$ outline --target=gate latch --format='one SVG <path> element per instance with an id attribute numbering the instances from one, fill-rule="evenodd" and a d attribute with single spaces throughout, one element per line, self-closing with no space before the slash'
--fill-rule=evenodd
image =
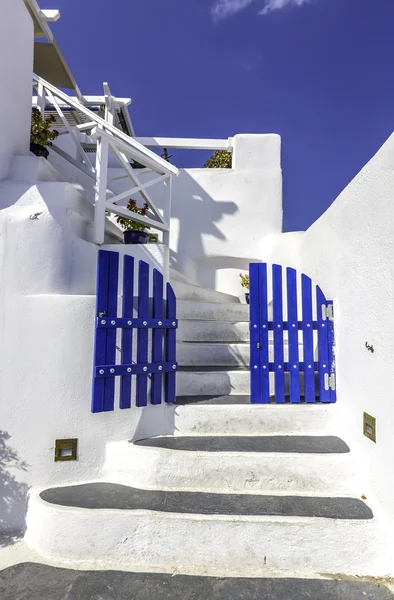
<path id="1" fill-rule="evenodd" d="M 260 343 L 258 341 L 257 346 L 257 348 L 260 349 L 261 347 Z"/>
<path id="2" fill-rule="evenodd" d="M 323 303 L 322 308 L 322 316 L 323 320 L 327 320 L 334 321 L 334 315 L 333 304 L 324 305 Z"/>

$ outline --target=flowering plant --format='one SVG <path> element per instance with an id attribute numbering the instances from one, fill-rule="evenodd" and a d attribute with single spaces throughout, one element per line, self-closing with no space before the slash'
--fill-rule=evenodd
<path id="1" fill-rule="evenodd" d="M 249 279 L 249 275 L 240 273 L 241 284 L 241 288 L 242 287 L 248 290 L 249 290 L 249 284 L 250 286 Z"/>
<path id="2" fill-rule="evenodd" d="M 118 215 L 115 220 L 127 231 L 131 231 L 131 230 L 144 232 L 145 229 L 150 229 L 150 227 L 141 223 L 135 221 L 127 218 L 123 216 Z M 149 207 L 148 203 L 145 203 L 142 208 L 138 207 L 136 200 L 130 199 L 128 203 L 126 208 L 130 211 L 138 214 L 143 216 L 147 215 Z"/>
<path id="3" fill-rule="evenodd" d="M 52 141 L 56 139 L 59 135 L 58 130 L 51 130 L 50 128 L 56 121 L 55 117 L 51 115 L 45 119 L 37 108 L 33 108 L 32 111 L 31 125 L 30 138 L 30 142 L 36 144 L 40 145 L 45 148 L 48 146 L 52 146 Z"/>

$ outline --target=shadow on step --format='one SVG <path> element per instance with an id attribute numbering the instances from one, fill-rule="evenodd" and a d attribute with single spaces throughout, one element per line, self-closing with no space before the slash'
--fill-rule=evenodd
<path id="1" fill-rule="evenodd" d="M 156 490 L 143 490 L 113 483 L 93 483 L 44 490 L 40 495 L 43 500 L 51 504 L 88 509 L 141 510 L 147 510 L 166 513 L 176 513 L 202 515 L 275 516 L 290 517 L 305 517 L 364 520 L 374 518 L 371 509 L 361 500 L 354 498 L 284 496 L 240 494 L 223 494 L 199 492 L 171 492 Z"/>
<path id="2" fill-rule="evenodd" d="M 160 437 L 141 440 L 133 443 L 138 446 L 155 447 L 174 450 L 191 451 L 224 452 L 295 453 L 324 454 L 341 454 L 350 452 L 349 448 L 345 442 L 336 436 L 290 436 L 225 436 L 221 437 L 215 436 L 209 436 L 193 437 L 189 436 L 181 437 Z"/>
<path id="3" fill-rule="evenodd" d="M 274 396 L 271 397 L 269 405 L 257 404 L 252 404 L 249 395 L 237 395 L 220 395 L 192 396 L 177 396 L 175 403 L 177 405 L 192 405 L 196 404 L 203 405 L 249 405 L 254 407 L 273 406 L 288 406 L 290 405 L 294 407 L 301 406 L 331 406 L 326 403 L 321 403 L 318 397 L 315 403 L 306 403 L 304 397 L 301 396 L 300 403 L 291 403 L 289 395 L 285 397 L 285 403 L 281 404 L 275 402 Z"/>
<path id="4" fill-rule="evenodd" d="M 72 600 L 89 600 L 95 598 L 101 598 L 107 600 L 151 600 L 155 598 L 159 600 L 238 600 L 242 598 L 246 600 L 308 600 L 312 599 L 333 600 L 359 600 L 363 598 L 371 600 L 393 600 L 394 597 L 385 586 L 372 582 L 311 579 L 269 578 L 223 578 L 151 573 L 134 573 L 118 571 L 84 571 L 59 568 L 33 563 L 22 563 L 0 571 L 0 585 L 3 600 L 51 600 L 65 598 Z"/>

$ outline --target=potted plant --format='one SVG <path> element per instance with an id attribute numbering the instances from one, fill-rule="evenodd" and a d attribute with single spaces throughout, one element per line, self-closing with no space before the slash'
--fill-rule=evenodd
<path id="1" fill-rule="evenodd" d="M 116 221 L 124 228 L 124 244 L 145 244 L 148 242 L 149 234 L 145 230 L 151 228 L 124 216 L 116 215 Z M 130 211 L 143 216 L 147 214 L 149 207 L 148 203 L 145 203 L 142 208 L 137 206 L 137 201 L 130 199 L 126 208 Z"/>
<path id="2" fill-rule="evenodd" d="M 46 118 L 43 117 L 41 113 L 37 108 L 33 108 L 32 111 L 31 125 L 30 140 L 30 151 L 37 156 L 41 156 L 47 158 L 49 153 L 47 149 L 48 146 L 52 146 L 52 141 L 59 136 L 59 132 L 56 130 L 51 130 L 50 128 L 56 120 L 53 114 Z"/>
<path id="3" fill-rule="evenodd" d="M 241 284 L 242 285 L 240 286 L 249 291 L 246 293 L 245 294 L 245 299 L 247 304 L 251 303 L 250 302 L 249 285 L 250 287 L 249 274 L 244 274 L 240 273 Z"/>

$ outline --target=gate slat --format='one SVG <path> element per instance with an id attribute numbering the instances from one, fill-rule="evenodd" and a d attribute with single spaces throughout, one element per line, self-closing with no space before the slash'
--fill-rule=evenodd
<path id="1" fill-rule="evenodd" d="M 163 275 L 154 268 L 153 275 L 153 318 L 164 318 L 163 279 Z M 153 329 L 152 336 L 152 363 L 158 363 L 163 362 L 163 330 L 157 329 Z M 154 406 L 162 403 L 163 375 L 160 373 L 156 373 L 152 375 L 151 402 Z"/>
<path id="2" fill-rule="evenodd" d="M 335 362 L 334 348 L 335 344 L 334 327 L 334 322 L 330 320 L 328 322 L 328 333 L 329 355 L 329 365 L 330 375 L 335 377 L 336 373 Z M 330 393 L 330 401 L 334 404 L 337 400 L 337 394 L 336 389 L 332 390 L 331 388 Z M 327 305 L 333 305 L 332 301 L 327 301 Z"/>
<path id="3" fill-rule="evenodd" d="M 260 361 L 262 394 L 261 399 L 263 404 L 267 404 L 270 403 L 270 387 L 269 364 L 269 348 L 268 315 L 268 285 L 267 266 L 264 262 L 259 265 L 259 278 L 260 300 L 259 310 L 260 330 Z"/>
<path id="4" fill-rule="evenodd" d="M 261 349 L 259 349 L 261 325 L 259 315 L 259 304 L 262 300 L 260 297 L 259 274 L 260 264 L 254 263 L 249 265 L 250 290 L 250 303 L 249 307 L 250 317 L 250 362 L 251 376 L 250 380 L 251 400 L 252 403 L 262 403 L 262 393 L 261 372 L 262 368 L 261 359 Z"/>
<path id="5" fill-rule="evenodd" d="M 304 394 L 306 403 L 311 403 L 316 401 L 315 392 L 314 358 L 313 335 L 313 323 L 312 300 L 312 282 L 310 278 L 304 274 L 302 274 L 302 312 L 303 334 L 304 360 L 305 367 L 304 374 Z"/>
<path id="6" fill-rule="evenodd" d="M 320 401 L 324 403 L 330 402 L 330 392 L 329 388 L 326 389 L 327 378 L 329 374 L 329 360 L 328 337 L 328 321 L 323 314 L 323 307 L 327 306 L 327 301 L 320 287 L 318 285 L 316 288 L 317 316 L 318 324 L 318 347 L 319 379 L 319 389 Z"/>
<path id="7" fill-rule="evenodd" d="M 149 265 L 143 261 L 139 261 L 138 288 L 138 314 L 139 318 L 145 319 L 149 317 Z M 138 329 L 137 340 L 137 364 L 144 364 L 148 363 L 148 351 L 149 331 L 147 327 L 146 329 Z M 147 406 L 148 390 L 148 375 L 137 375 L 136 390 L 136 407 L 142 407 Z"/>
<path id="8" fill-rule="evenodd" d="M 104 319 L 108 313 L 109 266 L 109 252 L 100 250 L 98 254 L 97 280 L 96 285 L 96 320 L 101 314 Z M 94 365 L 104 365 L 106 357 L 107 329 L 96 329 L 94 354 L 95 358 Z M 91 409 L 93 413 L 103 412 L 104 394 L 106 380 L 94 377 L 93 384 L 92 406 Z"/>
<path id="9" fill-rule="evenodd" d="M 109 283 L 108 294 L 108 318 L 117 317 L 118 295 L 119 258 L 119 254 L 111 252 L 109 258 L 109 274 L 108 279 Z M 110 377 L 106 379 L 104 394 L 104 398 L 103 411 L 114 411 L 115 377 Z M 107 334 L 106 355 L 105 364 L 116 364 L 116 330 L 112 330 L 108 329 Z"/>
<path id="10" fill-rule="evenodd" d="M 272 272 L 273 294 L 273 312 L 274 334 L 274 352 L 275 374 L 275 399 L 277 403 L 285 403 L 284 373 L 284 347 L 283 324 L 283 295 L 282 272 L 282 267 L 279 265 L 272 265 Z"/>
<path id="11" fill-rule="evenodd" d="M 123 283 L 123 299 L 122 314 L 123 318 L 129 318 L 132 322 L 134 315 L 134 258 L 130 256 L 124 256 Z M 121 358 L 122 364 L 132 364 L 133 333 L 133 329 L 122 329 L 122 349 Z M 125 375 L 121 377 L 120 390 L 120 409 L 127 409 L 131 407 L 132 375 Z"/>
<path id="12" fill-rule="evenodd" d="M 298 315 L 297 302 L 297 273 L 295 269 L 291 268 L 287 268 L 287 290 L 288 328 L 288 338 L 290 382 L 290 401 L 293 403 L 300 403 L 300 376 L 299 353 Z"/>
<path id="13" fill-rule="evenodd" d="M 176 396 L 176 370 L 173 370 L 173 372 L 169 372 L 166 376 L 165 381 L 165 403 L 171 403 L 175 402 Z M 175 365 L 176 359 L 176 330 L 168 329 L 166 339 L 166 358 L 167 362 L 173 362 Z M 176 319 L 176 297 L 171 285 L 167 282 L 167 290 L 166 315 L 167 319 Z"/>

